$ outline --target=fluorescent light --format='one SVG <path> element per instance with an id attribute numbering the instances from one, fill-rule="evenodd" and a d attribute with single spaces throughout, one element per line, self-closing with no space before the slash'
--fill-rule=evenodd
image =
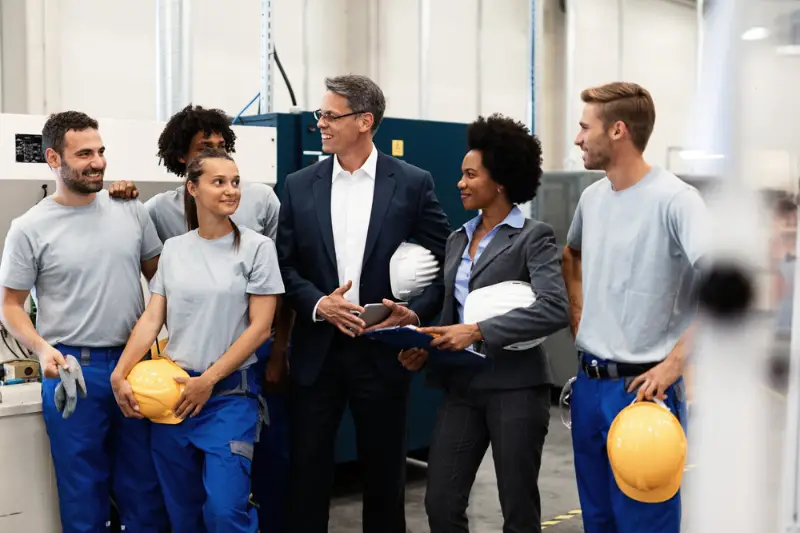
<path id="1" fill-rule="evenodd" d="M 769 31 L 767 28 L 758 26 L 756 27 L 752 27 L 745 31 L 741 36 L 742 39 L 748 41 L 753 41 L 766 39 L 769 35 Z"/>
<path id="2" fill-rule="evenodd" d="M 707 160 L 724 159 L 724 154 L 718 154 L 710 153 L 700 150 L 683 150 L 679 152 L 679 157 L 684 160 Z"/>
<path id="3" fill-rule="evenodd" d="M 800 45 L 785 45 L 776 47 L 776 53 L 779 55 L 792 56 L 796 56 L 800 55 Z"/>

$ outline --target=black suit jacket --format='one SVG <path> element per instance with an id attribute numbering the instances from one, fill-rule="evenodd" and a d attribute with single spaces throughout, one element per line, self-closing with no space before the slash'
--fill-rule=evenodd
<path id="1" fill-rule="evenodd" d="M 434 381 L 449 387 L 487 389 L 512 389 L 553 383 L 543 344 L 524 351 L 505 350 L 503 346 L 551 335 L 569 325 L 569 304 L 561 269 L 561 256 L 551 225 L 528 218 L 521 230 L 505 225 L 500 227 L 492 240 L 473 267 L 468 285 L 470 291 L 503 282 L 517 280 L 531 283 L 536 296 L 536 302 L 529 307 L 516 309 L 504 314 L 478 323 L 484 338 L 478 349 L 489 357 L 489 364 L 477 373 L 474 369 L 462 369 L 445 372 L 438 371 L 433 375 Z M 447 242 L 444 274 L 445 296 L 440 325 L 459 324 L 459 318 L 455 293 L 455 280 L 468 239 L 466 231 L 462 228 L 451 234 Z"/>
<path id="2" fill-rule="evenodd" d="M 276 244 L 287 300 L 296 313 L 292 335 L 291 374 L 300 385 L 312 384 L 318 375 L 337 329 L 326 322 L 314 322 L 311 315 L 319 299 L 335 290 L 339 285 L 331 218 L 331 197 L 333 156 L 288 176 L 283 187 Z M 433 178 L 430 173 L 378 151 L 374 192 L 359 289 L 361 304 L 381 302 L 385 298 L 395 300 L 390 290 L 389 259 L 403 241 L 414 242 L 430 250 L 442 264 L 450 225 L 435 195 Z M 409 304 L 424 324 L 436 318 L 441 309 L 444 291 L 441 272 L 437 280 Z M 397 360 L 397 350 L 361 337 L 357 342 L 370 343 L 379 365 L 390 374 L 401 377 L 406 372 Z"/>

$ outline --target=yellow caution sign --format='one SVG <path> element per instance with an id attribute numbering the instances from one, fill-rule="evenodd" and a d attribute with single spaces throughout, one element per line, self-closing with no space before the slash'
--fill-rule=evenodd
<path id="1" fill-rule="evenodd" d="M 404 140 L 392 140 L 392 156 L 397 157 L 402 157 L 404 154 Z"/>

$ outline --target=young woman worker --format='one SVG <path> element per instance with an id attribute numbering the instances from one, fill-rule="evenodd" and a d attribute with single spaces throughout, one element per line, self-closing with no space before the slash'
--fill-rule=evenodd
<path id="1" fill-rule="evenodd" d="M 230 221 L 240 201 L 239 174 L 233 159 L 224 151 L 206 150 L 191 160 L 187 168 L 185 210 L 190 232 L 166 240 L 157 273 L 151 284 L 151 300 L 132 333 L 111 381 L 119 404 L 126 416 L 141 417 L 127 376 L 151 346 L 166 321 L 169 331 L 166 356 L 188 373 L 182 395 L 174 409 L 178 424 L 154 424 L 152 434 L 153 455 L 174 533 L 256 533 L 258 527 L 256 511 L 249 506 L 251 459 L 259 421 L 259 377 L 251 367 L 256 361 L 255 351 L 269 337 L 278 295 L 284 292 L 273 240 Z"/>

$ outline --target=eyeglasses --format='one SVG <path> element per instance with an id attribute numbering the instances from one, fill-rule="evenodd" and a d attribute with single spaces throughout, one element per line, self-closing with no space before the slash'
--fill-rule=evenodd
<path id="1" fill-rule="evenodd" d="M 330 112 L 323 112 L 319 109 L 313 112 L 314 117 L 318 122 L 321 118 L 325 120 L 325 122 L 331 122 L 346 117 L 365 113 L 367 111 L 356 111 L 340 115 L 336 115 Z"/>

